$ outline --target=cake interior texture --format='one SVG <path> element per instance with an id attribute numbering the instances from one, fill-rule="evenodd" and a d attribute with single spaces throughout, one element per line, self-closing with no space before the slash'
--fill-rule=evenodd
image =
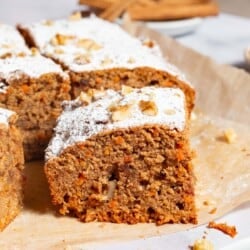
<path id="1" fill-rule="evenodd" d="M 56 120 L 61 111 L 61 102 L 70 98 L 69 93 L 69 82 L 63 74 L 59 72 L 53 72 L 53 70 L 49 73 L 41 71 L 42 72 L 36 75 L 29 74 L 32 72 L 27 72 L 20 70 L 14 71 L 19 68 L 13 65 L 13 71 L 12 69 L 1 79 L 4 84 L 4 89 L 0 93 L 0 107 L 7 108 L 13 110 L 18 114 L 19 118 L 17 122 L 17 126 L 21 131 L 24 140 L 23 142 L 25 155 L 25 159 L 28 160 L 40 159 L 44 157 L 44 151 L 52 135 Z M 33 67 L 46 67 L 49 59 L 38 57 L 30 57 L 25 58 L 13 58 L 2 60 L 0 64 L 2 68 L 7 68 L 11 64 L 15 65 L 17 62 L 22 63 L 23 67 L 28 64 L 33 64 Z M 52 66 L 54 66 L 54 64 L 51 60 Z"/>
<path id="2" fill-rule="evenodd" d="M 11 120 L 9 125 L 0 123 L 0 181 L 0 231 L 4 229 L 19 213 L 22 207 L 24 180 L 23 169 L 24 171 L 24 160 L 21 135 L 14 125 L 16 118 L 12 117 L 13 121 Z M 0 117 L 1 115 L 1 109 L 0 110 Z"/>
<path id="3" fill-rule="evenodd" d="M 125 87 L 119 92 L 110 90 L 95 94 L 99 97 L 92 96 L 93 102 L 86 106 L 83 101 L 87 100 L 85 95 L 66 103 L 64 111 L 58 120 L 54 136 L 46 152 L 45 172 L 49 183 L 53 203 L 59 207 L 62 214 L 73 214 L 85 222 L 98 221 L 135 224 L 141 222 L 152 222 L 158 225 L 166 223 L 196 223 L 196 214 L 194 197 L 194 180 L 192 164 L 192 154 L 189 145 L 189 126 L 188 113 L 185 103 L 185 97 L 182 91 L 177 89 L 150 87 L 136 89 Z"/>
<path id="4" fill-rule="evenodd" d="M 122 129 L 92 137 L 84 143 L 79 143 L 64 150 L 60 156 L 49 161 L 46 165 L 46 172 L 50 187 L 53 203 L 59 205 L 61 214 L 72 213 L 85 222 L 98 221 L 135 224 L 141 222 L 152 222 L 160 225 L 166 223 L 196 223 L 196 215 L 194 201 L 194 180 L 192 170 L 190 151 L 185 133 L 178 133 L 167 128 L 155 125 L 126 129 Z"/>

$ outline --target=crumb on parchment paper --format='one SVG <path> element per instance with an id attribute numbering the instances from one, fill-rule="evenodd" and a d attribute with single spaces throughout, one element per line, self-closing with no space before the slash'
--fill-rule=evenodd
<path id="1" fill-rule="evenodd" d="M 204 238 L 200 239 L 199 239 L 195 241 L 193 246 L 190 247 L 191 250 L 214 250 L 214 247 L 212 243 L 208 240 Z"/>
<path id="2" fill-rule="evenodd" d="M 233 238 L 237 233 L 236 227 L 234 226 L 230 226 L 225 223 L 216 223 L 212 221 L 213 222 L 209 222 L 208 227 L 209 228 L 217 229 Z"/>
<path id="3" fill-rule="evenodd" d="M 234 142 L 235 142 L 236 138 L 237 138 L 237 134 L 235 132 L 232 128 L 227 128 L 229 129 L 225 129 L 224 132 L 224 138 L 226 142 L 230 144 Z"/>

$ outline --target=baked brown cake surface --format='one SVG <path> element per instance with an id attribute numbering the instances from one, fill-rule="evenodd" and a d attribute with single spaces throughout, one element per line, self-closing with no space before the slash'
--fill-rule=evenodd
<path id="1" fill-rule="evenodd" d="M 25 159 L 27 160 L 44 158 L 44 150 L 47 146 L 52 134 L 52 132 L 56 119 L 61 111 L 61 101 L 70 99 L 69 92 L 70 87 L 68 75 L 64 73 L 59 65 L 55 64 L 52 60 L 35 53 L 32 56 L 31 51 L 29 55 L 0 59 L 0 107 L 11 109 L 17 113 L 19 117 L 17 124 L 18 128 L 21 130 L 24 140 L 24 145 Z"/>
<path id="2" fill-rule="evenodd" d="M 17 118 L 16 114 L 14 112 L 4 109 L 0 108 L 0 232 L 6 226 L 17 216 L 20 211 L 22 207 L 24 178 L 23 174 L 24 166 L 24 160 L 21 136 L 15 125 Z"/>
<path id="3" fill-rule="evenodd" d="M 46 159 L 45 172 L 49 183 L 53 203 L 59 207 L 62 214 L 71 213 L 85 222 L 96 221 L 102 221 L 133 224 L 140 222 L 153 222 L 159 225 L 166 223 L 196 223 L 197 220 L 194 201 L 194 182 L 188 136 L 189 132 L 188 114 L 185 103 L 185 98 L 183 93 L 180 89 L 147 87 L 140 89 L 134 89 L 124 86 L 121 92 L 110 90 L 103 92 L 97 91 L 87 95 L 82 93 L 80 97 L 74 101 L 64 103 L 65 109 L 59 119 L 55 130 L 55 134 L 46 151 Z M 86 102 L 91 104 L 85 106 Z"/>
<path id="4" fill-rule="evenodd" d="M 92 88 L 101 89 L 111 89 L 119 90 L 123 84 L 138 88 L 150 85 L 158 85 L 164 87 L 174 87 L 181 88 L 184 92 L 187 98 L 189 112 L 193 108 L 195 93 L 192 87 L 181 73 L 162 56 L 159 46 L 154 41 L 146 40 L 140 40 L 131 36 L 117 25 L 105 21 L 94 16 L 83 18 L 79 16 L 74 16 L 74 18 L 62 20 L 50 21 L 44 21 L 27 25 L 21 25 L 18 27 L 21 32 L 30 46 L 36 46 L 42 54 L 52 58 L 66 69 L 68 69 L 71 77 L 72 87 L 72 98 L 76 98 L 81 92 Z"/>

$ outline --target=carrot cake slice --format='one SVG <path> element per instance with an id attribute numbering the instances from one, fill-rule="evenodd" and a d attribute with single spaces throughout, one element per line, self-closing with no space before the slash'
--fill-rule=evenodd
<path id="1" fill-rule="evenodd" d="M 123 84 L 138 88 L 150 85 L 158 85 L 168 87 L 177 87 L 182 89 L 186 95 L 189 110 L 193 109 L 195 92 L 182 74 L 172 65 L 168 63 L 162 55 L 159 47 L 155 42 L 148 40 L 140 40 L 132 36 L 126 32 L 118 25 L 105 21 L 94 16 L 83 18 L 79 16 L 74 16 L 68 19 L 51 21 L 46 21 L 25 25 L 19 25 L 19 29 L 24 36 L 29 45 L 37 47 L 42 54 L 52 58 L 57 62 L 61 63 L 63 67 L 69 70 L 72 84 L 72 99 L 76 98 L 82 91 L 87 91 L 92 88 L 99 89 L 111 89 L 119 90 Z"/>
<path id="2" fill-rule="evenodd" d="M 6 109 L 0 108 L 0 232 L 6 226 L 17 216 L 20 211 L 22 206 L 24 177 L 23 178 L 24 164 L 24 160 L 21 135 L 15 125 L 17 118 L 15 113 Z"/>
<path id="3" fill-rule="evenodd" d="M 28 54 L 29 52 L 29 48 L 27 47 L 23 38 L 17 30 L 13 26 L 4 24 L 0 24 L 0 58 L 4 58 L 9 57 L 15 55 L 19 55 Z"/>
<path id="4" fill-rule="evenodd" d="M 166 223 L 196 223 L 197 220 L 194 201 L 194 181 L 189 143 L 189 122 L 184 93 L 180 89 L 172 88 L 145 87 L 138 90 L 124 85 L 121 91 L 108 90 L 103 92 L 93 91 L 90 96 L 83 93 L 76 100 L 64 102 L 64 112 L 59 117 L 54 136 L 46 151 L 46 159 L 45 170 L 54 204 L 60 207 L 60 214 L 73 214 L 85 222 L 96 221 L 135 224 L 141 222 L 152 222 L 160 225 Z"/>
<path id="5" fill-rule="evenodd" d="M 17 127 L 20 129 L 24 139 L 24 144 L 25 160 L 38 159 L 44 156 L 44 149 L 46 148 L 51 137 L 53 128 L 57 118 L 61 111 L 61 101 L 70 99 L 69 92 L 70 87 L 69 82 L 69 78 L 67 74 L 63 72 L 60 66 L 56 64 L 50 59 L 44 57 L 36 53 L 32 55 L 6 58 L 4 59 L 0 59 L 0 107 L 7 108 L 16 112 L 18 115 Z"/>

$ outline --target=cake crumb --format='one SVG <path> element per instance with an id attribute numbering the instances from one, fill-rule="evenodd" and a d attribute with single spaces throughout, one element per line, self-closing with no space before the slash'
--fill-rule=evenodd
<path id="1" fill-rule="evenodd" d="M 212 221 L 213 222 L 209 222 L 208 227 L 209 228 L 217 229 L 233 238 L 237 233 L 236 227 L 234 226 L 230 226 L 225 223 L 216 223 Z"/>
<path id="2" fill-rule="evenodd" d="M 229 129 L 224 130 L 224 139 L 225 139 L 227 143 L 231 144 L 232 143 L 236 140 L 237 136 L 235 132 L 232 128 L 227 128 Z"/>
<path id="3" fill-rule="evenodd" d="M 189 249 L 196 250 L 214 250 L 214 247 L 212 243 L 206 239 L 204 238 L 200 239 L 199 239 L 195 241 L 193 246 Z"/>
<path id="4" fill-rule="evenodd" d="M 214 208 L 210 210 L 209 213 L 210 214 L 212 214 L 216 213 L 217 209 L 218 208 Z"/>

